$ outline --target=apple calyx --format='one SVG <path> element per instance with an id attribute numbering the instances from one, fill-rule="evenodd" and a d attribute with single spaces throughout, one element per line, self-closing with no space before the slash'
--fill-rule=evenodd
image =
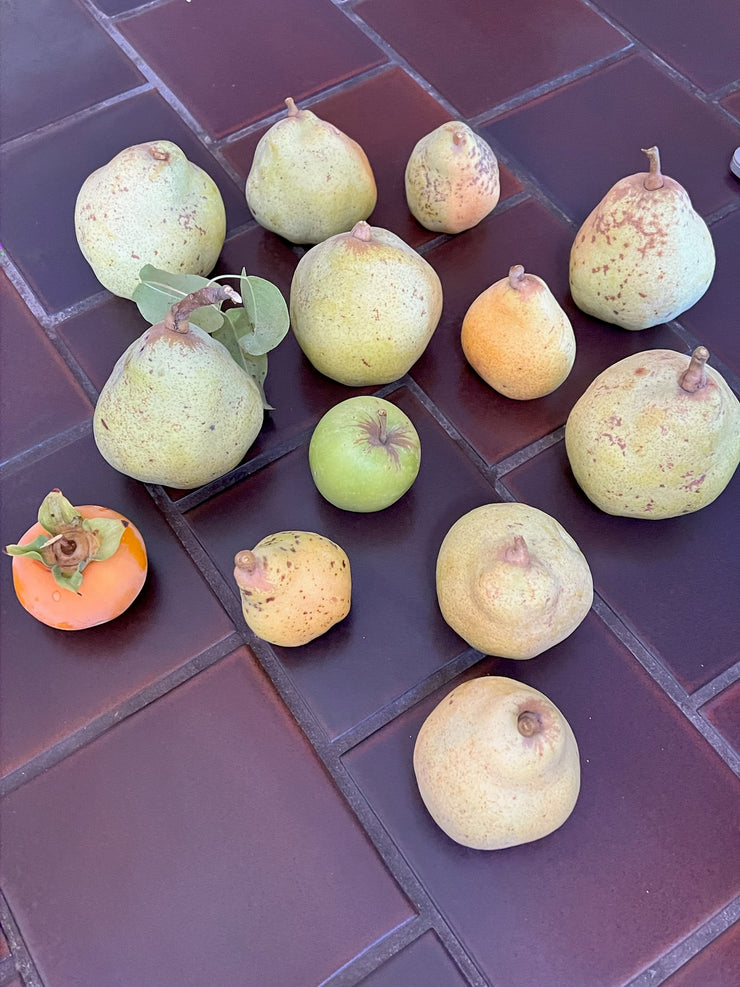
<path id="1" fill-rule="evenodd" d="M 396 425 L 389 428 L 387 424 L 387 411 L 383 408 L 378 408 L 375 417 L 367 417 L 359 422 L 358 426 L 364 434 L 355 442 L 359 443 L 366 442 L 373 447 L 383 447 L 396 466 L 400 468 L 400 460 L 398 452 L 400 448 L 413 448 L 414 444 L 404 425 Z"/>
<path id="2" fill-rule="evenodd" d="M 217 305 L 228 299 L 236 304 L 242 304 L 242 297 L 229 286 L 211 282 L 206 286 L 191 293 L 178 302 L 171 306 L 165 317 L 163 324 L 167 330 L 183 334 L 188 332 L 189 324 L 188 319 L 191 313 L 202 306 Z"/>
<path id="3" fill-rule="evenodd" d="M 682 389 L 690 393 L 696 392 L 706 386 L 707 380 L 706 368 L 705 366 L 709 357 L 709 351 L 703 346 L 697 346 L 692 353 L 689 364 L 687 368 L 680 377 L 679 382 Z"/>
<path id="4" fill-rule="evenodd" d="M 648 149 L 641 149 L 647 155 L 649 162 L 649 171 L 643 182 L 644 189 L 651 191 L 659 189 L 664 186 L 664 179 L 660 167 L 660 161 L 659 150 L 656 145 Z"/>

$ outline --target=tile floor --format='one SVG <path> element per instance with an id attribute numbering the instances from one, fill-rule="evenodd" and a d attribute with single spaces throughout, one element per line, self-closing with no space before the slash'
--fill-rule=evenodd
<path id="1" fill-rule="evenodd" d="M 47 490 L 59 485 L 77 503 L 107 503 L 134 519 L 146 537 L 151 566 L 144 592 L 126 614 L 106 626 L 75 633 L 55 631 L 29 618 L 14 599 L 8 558 L 1 568 L 0 987 L 336 987 L 611 986 L 734 987 L 740 967 L 740 707 L 738 537 L 740 477 L 703 512 L 657 523 L 600 514 L 577 490 L 564 453 L 563 426 L 572 404 L 601 369 L 640 349 L 710 347 L 712 363 L 737 390 L 740 378 L 739 309 L 740 184 L 727 167 L 740 138 L 740 8 L 734 0 L 628 2 L 624 0 L 345 0 L 4 0 L 1 9 L 2 327 L 2 545 L 19 538 Z M 357 516 L 329 506 L 312 486 L 307 444 L 321 414 L 355 392 L 314 372 L 290 333 L 271 356 L 267 390 L 273 410 L 241 466 L 206 488 L 177 492 L 136 482 L 110 469 L 95 449 L 90 421 L 97 396 L 118 356 L 146 327 L 134 304 L 103 291 L 76 246 L 72 209 L 83 178 L 129 144 L 169 138 L 215 178 L 226 204 L 228 235 L 216 272 L 247 271 L 273 281 L 288 300 L 293 271 L 304 251 L 255 225 L 242 192 L 256 143 L 290 95 L 361 142 L 376 174 L 380 198 L 370 222 L 396 232 L 435 266 L 444 287 L 444 312 L 430 346 L 406 376 L 379 391 L 409 414 L 422 437 L 423 467 L 411 492 L 384 513 Z M 464 849 L 440 832 L 421 804 L 410 765 L 414 739 L 425 716 L 455 683 L 489 673 L 509 675 L 544 691 L 566 714 L 580 742 L 582 793 L 567 823 L 544 840 L 499 852 Z M 434 593 L 435 554 L 451 523 L 478 504 L 515 499 L 556 516 L 582 547 L 594 574 L 594 608 L 570 638 L 530 662 L 514 662 L 475 653 L 442 621 Z M 640 147 L 660 146 L 665 172 L 684 184 L 711 229 L 718 257 L 715 279 L 705 296 L 675 322 L 631 334 L 583 315 L 570 299 L 567 276 L 569 244 L 585 215 L 617 178 L 644 168 Z M 458 327 L 469 303 L 515 262 L 544 277 L 573 322 L 579 352 L 570 378 L 551 396 L 526 403 L 503 399 L 478 379 L 461 356 Z M 351 615 L 322 638 L 299 649 L 270 647 L 247 631 L 231 576 L 233 553 L 284 527 L 320 531 L 346 548 L 355 580 Z M 405 204 L 402 170 L 416 140 L 448 119 L 464 119 L 489 141 L 501 165 L 501 203 L 478 227 L 456 236 L 436 236 L 415 223 Z"/>

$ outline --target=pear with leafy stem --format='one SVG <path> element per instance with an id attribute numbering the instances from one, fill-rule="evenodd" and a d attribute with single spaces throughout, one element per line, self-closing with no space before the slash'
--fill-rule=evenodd
<path id="1" fill-rule="evenodd" d="M 715 253 L 711 234 L 703 219 L 693 208 L 688 193 L 677 181 L 662 174 L 658 147 L 643 149 L 649 160 L 649 171 L 628 176 L 615 184 L 585 220 L 578 232 L 571 248 L 569 277 L 572 298 L 581 310 L 602 320 L 629 330 L 641 330 L 675 319 L 699 300 L 710 285 L 715 270 Z"/>
<path id="2" fill-rule="evenodd" d="M 261 138 L 257 145 L 246 183 L 245 192 L 248 206 L 259 224 L 292 242 L 302 244 L 316 244 L 335 234 L 347 231 L 358 221 L 366 219 L 376 206 L 377 192 L 373 171 L 365 153 L 360 145 L 332 124 L 319 118 L 312 111 L 297 108 L 292 98 L 286 98 L 287 116 L 275 123 Z"/>
<path id="3" fill-rule="evenodd" d="M 234 578 L 239 590 L 245 622 L 256 635 L 275 645 L 293 647 L 303 645 L 323 634 L 348 615 L 351 603 L 351 571 L 348 557 L 340 546 L 323 535 L 311 531 L 287 530 L 266 536 L 251 550 L 240 551 L 235 556 Z"/>
<path id="4" fill-rule="evenodd" d="M 208 275 L 215 265 L 224 243 L 226 231 L 225 207 L 218 186 L 206 172 L 189 160 L 181 149 L 169 140 L 156 140 L 125 148 L 110 161 L 88 176 L 79 190 L 75 207 L 75 232 L 80 249 L 101 284 L 115 295 L 131 299 L 136 286 L 140 267 L 154 262 L 177 273 Z"/>
<path id="5" fill-rule="evenodd" d="M 202 306 L 230 300 L 239 303 L 242 298 L 229 287 L 211 283 L 172 306 L 163 321 L 151 327 L 122 354 L 100 394 L 93 417 L 94 439 L 103 458 L 121 472 L 142 481 L 186 490 L 210 482 L 234 468 L 244 456 L 261 430 L 264 411 L 261 391 L 249 373 L 233 359 L 226 347 L 188 319 L 191 312 Z"/>

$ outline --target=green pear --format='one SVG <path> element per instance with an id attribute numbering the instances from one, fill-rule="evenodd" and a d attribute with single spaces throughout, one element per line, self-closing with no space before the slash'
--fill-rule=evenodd
<path id="1" fill-rule="evenodd" d="M 585 220 L 575 238 L 570 255 L 570 284 L 573 300 L 586 313 L 629 330 L 640 330 L 674 319 L 697 302 L 709 286 L 715 270 L 715 253 L 711 235 L 704 221 L 694 210 L 686 190 L 677 182 L 661 173 L 658 147 L 644 150 L 649 160 L 649 171 L 632 175 L 617 182 Z"/>
<path id="2" fill-rule="evenodd" d="M 302 244 L 316 244 L 335 234 L 350 230 L 357 221 L 366 219 L 375 208 L 377 192 L 372 168 L 362 147 L 336 127 L 318 117 L 310 110 L 298 109 L 292 98 L 287 98 L 288 115 L 269 128 L 257 144 L 245 188 L 247 204 L 259 224 L 292 242 Z"/>
<path id="3" fill-rule="evenodd" d="M 338 234 L 313 247 L 305 253 L 295 269 L 290 291 L 290 316 L 294 335 L 307 358 L 320 373 L 349 386 L 379 385 L 393 381 L 404 375 L 422 354 L 435 330 L 442 312 L 442 287 L 438 276 L 430 264 L 393 232 L 359 221 L 349 233 Z"/>
<path id="4" fill-rule="evenodd" d="M 289 530 L 275 533 L 264 538 L 251 550 L 240 551 L 234 559 L 234 578 L 240 593 L 243 615 L 248 626 L 259 637 L 275 645 L 293 647 L 305 644 L 324 633 L 348 615 L 351 603 L 351 571 L 348 557 L 341 547 L 326 537 L 314 532 Z"/>
<path id="5" fill-rule="evenodd" d="M 576 481 L 591 501 L 604 512 L 614 515 L 650 519 L 668 518 L 698 511 L 716 499 L 727 486 L 740 462 L 740 403 L 720 373 L 705 364 L 710 353 L 701 345 L 689 356 L 672 350 L 656 349 L 637 353 L 617 362 L 598 375 L 574 405 L 565 424 L 565 448 Z"/>
<path id="6" fill-rule="evenodd" d="M 147 329 L 120 357 L 99 396 L 93 418 L 94 439 L 102 456 L 115 469 L 138 480 L 186 490 L 210 482 L 237 466 L 255 440 L 263 422 L 262 394 L 252 377 L 233 359 L 226 347 L 186 319 L 198 307 L 229 299 L 240 302 L 239 296 L 229 288 L 213 284 L 190 295 L 172 307 L 164 321 Z"/>
<path id="7" fill-rule="evenodd" d="M 490 146 L 465 123 L 455 120 L 444 124 L 422 138 L 413 148 L 405 169 L 405 191 L 409 210 L 420 224 L 431 231 L 455 234 L 473 227 L 492 211 L 498 202 L 500 194 L 500 184 L 498 162 Z"/>
<path id="8" fill-rule="evenodd" d="M 413 766 L 421 798 L 434 821 L 449 837 L 461 845 L 475 849 L 495 850 L 520 845 L 545 837 L 565 823 L 575 807 L 580 789 L 580 756 L 575 736 L 563 713 L 542 692 L 508 677 L 489 675 L 458 684 L 429 714 L 417 735 L 413 755 Z"/>
<path id="9" fill-rule="evenodd" d="M 169 141 L 159 140 L 128 147 L 86 178 L 78 194 L 75 209 L 75 231 L 80 250 L 103 286 L 116 295 L 130 299 L 139 282 L 138 273 L 147 264 L 178 274 L 208 275 L 215 265 L 224 243 L 226 231 L 225 207 L 218 187 L 208 174 L 188 159 L 179 147 Z"/>
<path id="10" fill-rule="evenodd" d="M 436 584 L 439 607 L 446 622 L 472 647 L 484 653 L 517 660 L 531 659 L 562 641 L 576 629 L 587 615 L 593 599 L 593 583 L 588 563 L 575 542 L 557 520 L 540 510 L 522 503 L 493 503 L 473 509 L 452 525 L 440 546 L 436 567 Z"/>

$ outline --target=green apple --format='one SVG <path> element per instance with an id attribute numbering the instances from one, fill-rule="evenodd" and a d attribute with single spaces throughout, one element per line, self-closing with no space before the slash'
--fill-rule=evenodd
<path id="1" fill-rule="evenodd" d="M 370 396 L 355 396 L 341 402 L 326 412 L 315 428 L 309 446 L 309 463 L 314 482 L 323 497 L 335 506 L 348 511 L 369 512 L 381 510 L 396 502 L 411 487 L 419 472 L 422 448 L 417 431 L 408 416 L 390 401 Z"/>

